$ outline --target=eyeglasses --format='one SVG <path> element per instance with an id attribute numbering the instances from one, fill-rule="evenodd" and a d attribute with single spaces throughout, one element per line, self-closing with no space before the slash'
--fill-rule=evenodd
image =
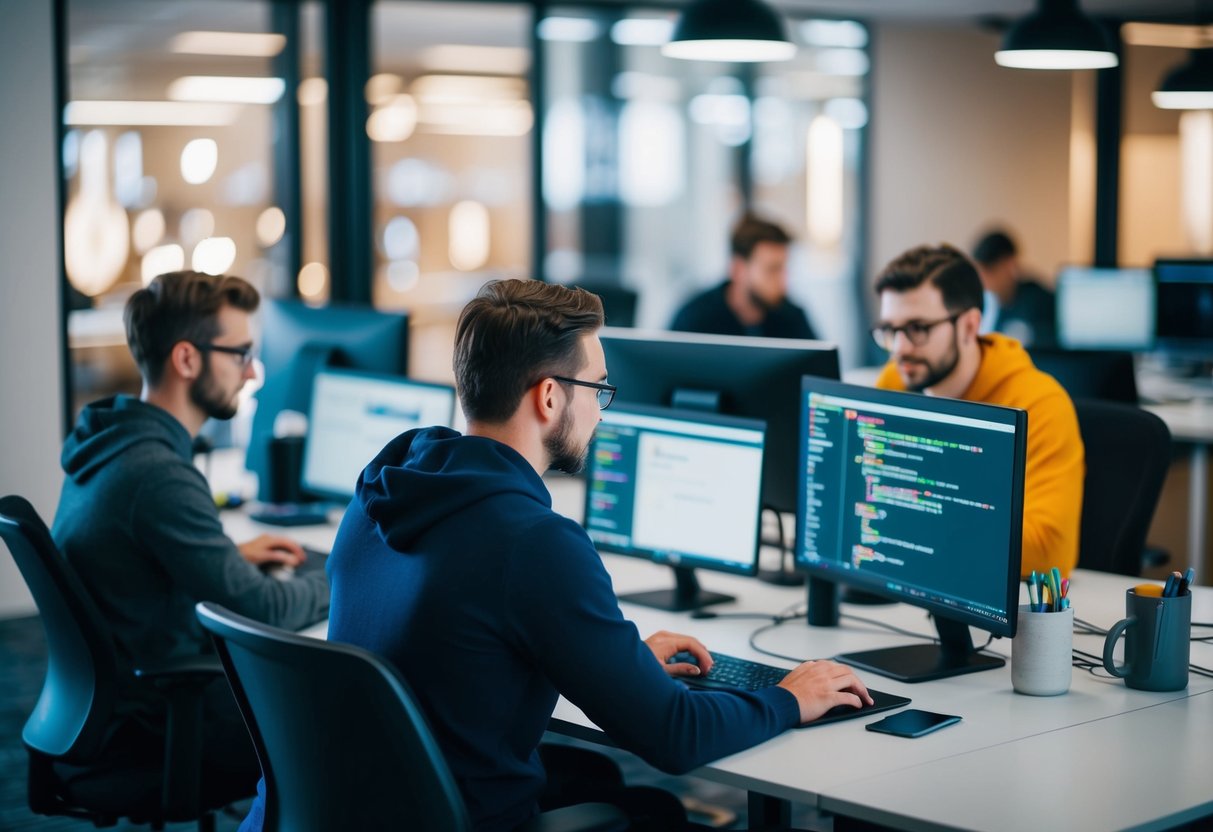
<path id="1" fill-rule="evenodd" d="M 606 383 L 599 383 L 558 376 L 552 376 L 553 380 L 563 383 L 591 388 L 597 391 L 596 395 L 600 409 L 605 410 L 610 406 L 617 391 L 617 387 Z"/>
<path id="2" fill-rule="evenodd" d="M 883 325 L 875 327 L 871 331 L 873 339 L 878 346 L 888 351 L 892 351 L 896 336 L 899 332 L 905 335 L 913 346 L 923 346 L 927 341 L 933 328 L 945 323 L 955 323 L 962 313 L 957 313 L 945 318 L 929 322 L 913 321 L 901 326 Z"/>
<path id="3" fill-rule="evenodd" d="M 250 365 L 253 359 L 253 345 L 233 346 L 229 346 L 214 344 L 201 344 L 190 342 L 197 350 L 204 352 L 217 352 L 232 355 L 237 357 L 241 367 L 246 368 Z"/>

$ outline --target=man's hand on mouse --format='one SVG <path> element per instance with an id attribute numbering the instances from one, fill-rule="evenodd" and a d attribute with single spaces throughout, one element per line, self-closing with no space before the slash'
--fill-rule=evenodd
<path id="1" fill-rule="evenodd" d="M 282 564 L 294 567 L 303 562 L 306 558 L 303 548 L 296 542 L 283 536 L 263 534 L 238 546 L 239 553 L 248 562 L 257 566 L 269 564 Z"/>
<path id="2" fill-rule="evenodd" d="M 713 661 L 706 647 L 695 638 L 666 631 L 659 631 L 645 640 L 645 644 L 649 647 L 666 673 L 672 676 L 696 676 L 707 673 L 711 668 Z M 686 651 L 696 659 L 698 665 L 688 662 L 667 663 L 675 654 Z"/>
<path id="3" fill-rule="evenodd" d="M 844 705 L 858 708 L 864 705 L 872 705 L 873 701 L 866 687 L 850 667 L 831 661 L 806 661 L 791 671 L 778 685 L 792 693 L 799 703 L 801 723 L 806 723 L 818 718 L 834 707 Z"/>

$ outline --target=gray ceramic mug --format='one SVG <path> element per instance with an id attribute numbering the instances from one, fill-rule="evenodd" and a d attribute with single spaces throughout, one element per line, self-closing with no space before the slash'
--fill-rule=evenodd
<path id="1" fill-rule="evenodd" d="M 1103 663 L 1108 672 L 1123 679 L 1128 687 L 1150 691 L 1174 691 L 1186 688 L 1188 680 L 1191 621 L 1191 593 L 1170 597 L 1138 595 L 1131 589 L 1126 592 L 1126 618 L 1116 623 L 1108 632 L 1104 645 Z M 1113 656 L 1114 647 L 1122 631 L 1125 635 L 1124 665 L 1116 665 Z"/>

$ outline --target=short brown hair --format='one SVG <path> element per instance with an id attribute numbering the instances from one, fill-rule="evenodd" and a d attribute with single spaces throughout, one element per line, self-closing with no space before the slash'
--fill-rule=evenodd
<path id="1" fill-rule="evenodd" d="M 585 361 L 579 338 L 602 327 L 604 319 L 601 299 L 588 291 L 530 280 L 497 280 L 488 282 L 460 314 L 455 337 L 454 366 L 456 385 L 465 416 L 470 420 L 501 424 L 512 417 L 527 390 L 541 379 L 555 375 L 574 376 Z"/>
<path id="2" fill-rule="evenodd" d="M 792 238 L 781 226 L 748 213 L 734 227 L 731 237 L 731 251 L 733 255 L 745 260 L 749 259 L 757 245 L 764 242 L 785 246 L 789 244 Z"/>
<path id="3" fill-rule="evenodd" d="M 961 251 L 947 244 L 936 246 L 920 246 L 907 251 L 890 262 L 876 278 L 875 291 L 879 297 L 884 291 L 905 292 L 918 287 L 929 280 L 941 292 L 945 306 L 952 314 L 983 307 L 983 291 L 979 276 L 974 265 Z"/>
<path id="4" fill-rule="evenodd" d="M 166 361 L 177 342 L 188 341 L 199 344 L 210 342 L 218 333 L 218 312 L 225 305 L 250 313 L 256 310 L 260 299 L 257 290 L 242 278 L 231 276 L 214 276 L 192 271 L 161 273 L 146 287 L 137 291 L 129 298 L 123 313 L 128 345 L 143 377 L 150 386 L 156 386 L 162 378 Z"/>

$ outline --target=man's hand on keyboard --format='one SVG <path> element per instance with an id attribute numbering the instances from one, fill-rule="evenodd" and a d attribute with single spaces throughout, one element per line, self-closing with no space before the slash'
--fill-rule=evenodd
<path id="1" fill-rule="evenodd" d="M 712 668 L 713 660 L 707 648 L 695 638 L 666 631 L 659 631 L 644 641 L 665 671 L 672 676 L 697 676 L 702 673 L 706 674 Z M 667 663 L 672 656 L 684 651 L 691 654 L 698 663 L 684 662 Z"/>
<path id="2" fill-rule="evenodd" d="M 294 567 L 305 560 L 306 556 L 301 546 L 292 539 L 277 535 L 263 534 L 237 547 L 242 557 L 251 564 L 258 566 L 270 564 L 280 564 Z"/>
<path id="3" fill-rule="evenodd" d="M 858 678 L 850 667 L 835 662 L 823 660 L 806 662 L 791 671 L 778 685 L 792 693 L 799 703 L 801 723 L 807 723 L 821 716 L 835 706 L 848 705 L 858 708 L 864 705 L 872 705 L 873 701 L 862 681 Z"/>

